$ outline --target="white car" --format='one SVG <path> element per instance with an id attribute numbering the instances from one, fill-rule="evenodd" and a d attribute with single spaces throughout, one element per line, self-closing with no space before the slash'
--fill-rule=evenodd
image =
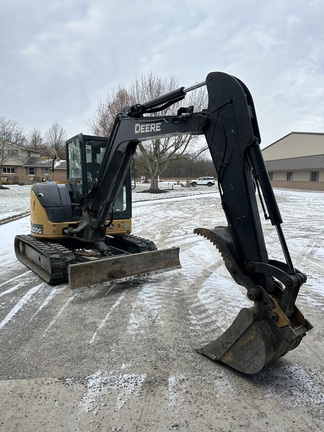
<path id="1" fill-rule="evenodd" d="M 216 181 L 214 177 L 211 177 L 207 176 L 205 177 L 199 177 L 198 179 L 194 180 L 193 179 L 190 183 L 191 186 L 195 187 L 198 185 L 206 185 L 209 187 L 215 185 Z"/>

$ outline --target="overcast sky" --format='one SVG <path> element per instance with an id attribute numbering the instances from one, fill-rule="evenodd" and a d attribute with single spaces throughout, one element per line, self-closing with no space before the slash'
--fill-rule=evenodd
<path id="1" fill-rule="evenodd" d="M 174 76 L 181 87 L 204 81 L 210 71 L 222 71 L 240 78 L 251 91 L 256 106 L 263 148 L 292 131 L 324 132 L 324 0 L 316 0 L 118 0 L 0 0 L 0 115 L 17 122 L 27 134 L 37 127 L 43 134 L 56 121 L 66 130 L 67 138 L 81 132 L 90 133 L 88 122 L 98 105 L 108 94 L 119 86 L 130 86 L 137 77 L 151 72 L 166 79 Z"/>

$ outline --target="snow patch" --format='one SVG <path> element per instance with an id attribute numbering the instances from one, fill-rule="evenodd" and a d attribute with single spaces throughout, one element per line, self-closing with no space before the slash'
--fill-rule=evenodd
<path id="1" fill-rule="evenodd" d="M 176 406 L 179 402 L 180 404 L 178 389 L 179 381 L 184 380 L 186 375 L 180 374 L 176 375 L 171 375 L 168 380 L 169 403 L 169 406 Z"/>
<path id="2" fill-rule="evenodd" d="M 115 375 L 111 373 L 104 373 L 99 370 L 87 378 L 87 388 L 79 404 L 79 410 L 82 412 L 92 412 L 95 414 L 100 409 L 103 404 L 100 404 L 100 400 L 105 394 L 109 393 L 109 400 L 114 394 L 116 398 L 115 406 L 119 410 L 123 407 L 132 396 L 138 396 L 146 379 L 146 374 L 119 374 Z"/>
<path id="3" fill-rule="evenodd" d="M 324 392 L 322 391 L 314 380 L 311 374 L 301 367 L 296 365 L 289 365 L 281 367 L 277 366 L 272 374 L 269 369 L 261 371 L 258 376 L 253 379 L 257 382 L 266 383 L 266 390 L 268 397 L 274 398 L 278 398 L 286 405 L 293 407 L 300 405 L 324 406 Z M 319 376 L 318 370 L 314 376 Z"/>

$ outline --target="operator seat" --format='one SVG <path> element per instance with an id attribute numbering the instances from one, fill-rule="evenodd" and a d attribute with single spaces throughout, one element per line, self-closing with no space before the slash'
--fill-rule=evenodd
<path id="1" fill-rule="evenodd" d="M 98 175 L 98 172 L 100 167 L 100 163 L 96 162 L 89 162 L 86 164 L 86 168 L 87 174 L 86 172 L 87 178 L 87 189 L 89 193 L 91 190 Z"/>
<path id="2" fill-rule="evenodd" d="M 96 162 L 89 162 L 86 164 L 86 168 L 87 174 L 90 173 L 91 175 L 91 179 L 93 182 L 96 177 L 97 179 L 99 168 L 100 170 L 100 163 Z"/>

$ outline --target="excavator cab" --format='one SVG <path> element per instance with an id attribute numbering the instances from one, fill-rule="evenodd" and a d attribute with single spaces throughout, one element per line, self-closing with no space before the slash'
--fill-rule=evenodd
<path id="1" fill-rule="evenodd" d="M 109 137 L 103 137 L 80 134 L 68 140 L 66 144 L 67 152 L 67 180 L 68 182 L 80 198 L 81 202 L 83 196 L 90 194 L 93 188 L 97 183 L 102 160 L 109 142 Z M 130 169 L 128 169 L 126 177 L 123 183 L 121 184 L 114 201 L 111 212 L 109 212 L 107 219 L 109 220 L 113 217 L 115 221 L 122 220 L 127 221 L 127 227 L 126 231 L 130 232 L 131 224 L 131 176 Z M 112 226 L 110 226 L 110 232 L 112 232 Z"/>

